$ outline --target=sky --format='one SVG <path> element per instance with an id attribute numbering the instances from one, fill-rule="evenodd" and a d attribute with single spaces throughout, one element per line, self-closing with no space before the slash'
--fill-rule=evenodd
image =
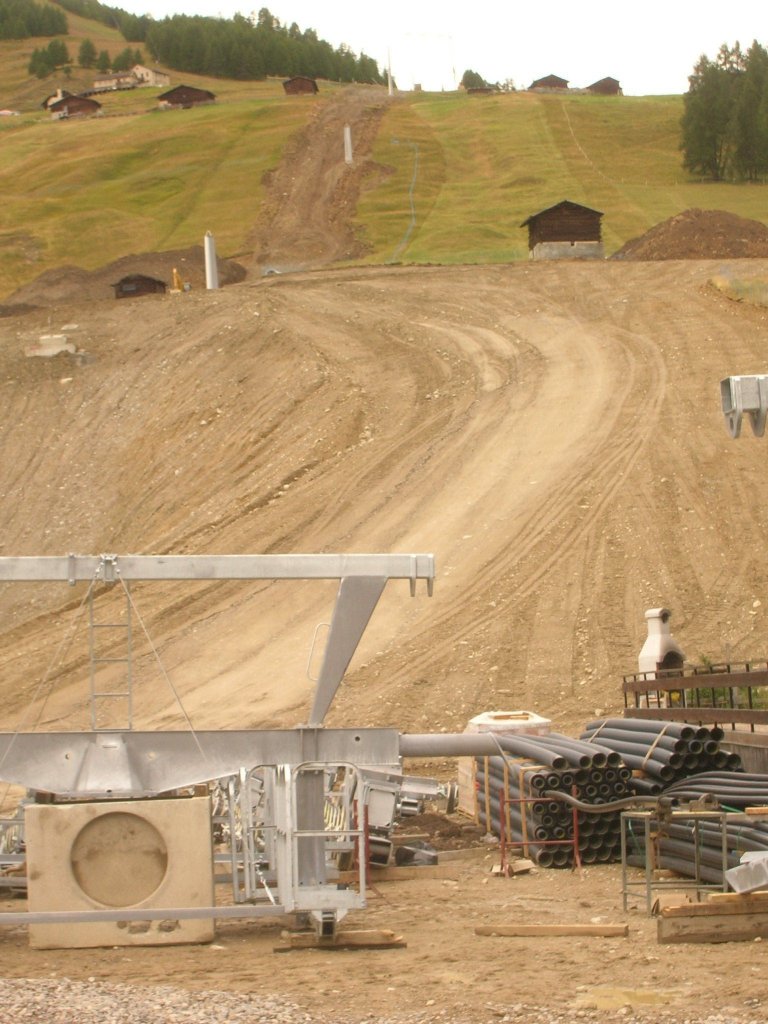
<path id="1" fill-rule="evenodd" d="M 135 14 L 151 13 L 157 20 L 175 13 L 231 18 L 236 12 L 248 17 L 264 6 L 285 26 L 296 23 L 301 30 L 312 29 L 335 48 L 344 44 L 375 59 L 384 72 L 389 64 L 398 89 L 411 89 L 417 84 L 430 91 L 453 90 L 469 68 L 490 82 L 512 81 L 517 88 L 526 88 L 534 80 L 552 73 L 569 81 L 571 88 L 585 87 L 604 77 L 618 78 L 625 95 L 681 94 L 687 91 L 689 74 L 701 54 L 714 58 L 721 44 L 740 42 L 744 50 L 755 40 L 768 47 L 768 2 L 762 0 L 642 0 L 629 5 L 619 0 L 489 0 L 478 4 L 445 0 L 378 0 L 263 0 L 252 6 L 239 0 L 118 0 L 114 5 Z"/>

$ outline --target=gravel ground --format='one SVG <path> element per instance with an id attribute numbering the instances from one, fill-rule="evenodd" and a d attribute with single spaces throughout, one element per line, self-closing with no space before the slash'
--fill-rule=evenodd
<path id="1" fill-rule="evenodd" d="M 432 1016 L 421 1013 L 400 1013 L 393 998 L 392 1015 L 385 1020 L 380 1018 L 340 1015 L 334 1018 L 318 1017 L 277 996 L 231 994 L 219 991 L 192 992 L 167 986 L 148 988 L 98 982 L 76 982 L 68 980 L 0 979 L 0 1024 L 31 1022 L 35 1024 L 354 1024 L 483 1024 L 591 1024 L 648 1024 L 653 1021 L 657 1024 L 764 1024 L 764 1018 L 736 1017 L 718 1014 L 698 1017 L 660 1013 L 655 1009 L 646 1016 L 627 1009 L 610 1012 L 587 1010 L 562 1011 L 515 1003 L 506 1007 L 467 1007 L 466 1013 L 459 1016 L 444 1011 Z"/>

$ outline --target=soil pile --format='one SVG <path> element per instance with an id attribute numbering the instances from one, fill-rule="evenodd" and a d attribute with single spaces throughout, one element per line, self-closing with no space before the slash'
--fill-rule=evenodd
<path id="1" fill-rule="evenodd" d="M 89 301 L 115 299 L 114 285 L 124 277 L 137 274 L 163 281 L 169 290 L 173 285 L 173 270 L 177 269 L 183 281 L 193 289 L 202 289 L 206 287 L 204 246 L 193 246 L 189 248 L 162 252 L 128 255 L 93 271 L 72 265 L 55 268 L 45 272 L 32 282 L 15 291 L 0 308 L 0 315 L 14 315 L 26 309 Z M 247 270 L 235 261 L 217 258 L 219 285 L 226 285 L 244 281 Z"/>
<path id="2" fill-rule="evenodd" d="M 768 227 L 761 222 L 741 217 L 725 211 L 713 210 L 689 209 L 656 225 L 643 235 L 629 241 L 610 258 L 632 260 L 715 259 L 735 258 L 768 258 Z"/>

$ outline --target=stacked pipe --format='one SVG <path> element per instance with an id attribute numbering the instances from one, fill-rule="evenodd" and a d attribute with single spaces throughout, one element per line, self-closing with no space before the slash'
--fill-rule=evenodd
<path id="1" fill-rule="evenodd" d="M 576 858 L 585 863 L 614 861 L 620 859 L 620 820 L 618 812 L 592 812 L 573 808 L 557 796 L 565 793 L 583 804 L 597 805 L 626 797 L 631 773 L 615 752 L 595 744 L 552 733 L 542 736 L 496 736 L 500 754 L 474 759 L 479 823 L 543 867 L 569 867 Z"/>
<path id="2" fill-rule="evenodd" d="M 656 836 L 655 867 L 673 871 L 686 877 L 696 878 L 704 884 L 724 887 L 724 871 L 737 866 L 743 853 L 749 851 L 768 851 L 768 823 L 741 823 L 726 819 L 681 819 L 674 821 L 651 820 L 650 829 Z M 633 834 L 630 823 L 627 864 L 640 867 L 645 867 L 643 836 Z M 722 840 L 725 832 L 725 846 Z"/>
<path id="3" fill-rule="evenodd" d="M 688 724 L 666 721 L 626 718 L 609 718 L 590 722 L 582 734 L 582 740 L 595 742 L 618 753 L 623 761 L 634 772 L 630 787 L 637 794 L 652 795 L 666 789 L 678 780 L 709 771 L 739 772 L 743 769 L 739 755 L 722 750 L 720 744 L 725 732 L 718 727 L 696 727 Z"/>
<path id="4" fill-rule="evenodd" d="M 666 788 L 665 794 L 677 801 L 694 801 L 710 795 L 726 810 L 730 809 L 739 811 L 749 807 L 768 807 L 768 774 L 749 774 L 742 772 L 722 772 L 712 771 L 702 773 L 676 782 Z"/>

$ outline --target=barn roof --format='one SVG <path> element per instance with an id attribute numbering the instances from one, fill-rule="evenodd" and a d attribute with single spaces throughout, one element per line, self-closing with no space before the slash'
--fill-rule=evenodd
<path id="1" fill-rule="evenodd" d="M 158 100 L 166 100 L 171 99 L 177 95 L 196 96 L 205 97 L 212 100 L 215 99 L 215 94 L 208 90 L 182 84 L 176 86 L 167 92 L 162 94 L 157 97 Z"/>
<path id="2" fill-rule="evenodd" d="M 531 89 L 538 88 L 558 88 L 567 89 L 569 84 L 568 81 L 555 75 L 551 74 L 540 79 L 534 81 L 529 88 Z"/>
<path id="3" fill-rule="evenodd" d="M 581 204 L 578 204 L 568 200 L 564 200 L 554 205 L 529 216 L 519 227 L 528 227 L 532 222 L 545 215 L 567 208 L 585 211 L 593 214 L 599 217 L 603 217 L 603 212 L 592 209 Z"/>

